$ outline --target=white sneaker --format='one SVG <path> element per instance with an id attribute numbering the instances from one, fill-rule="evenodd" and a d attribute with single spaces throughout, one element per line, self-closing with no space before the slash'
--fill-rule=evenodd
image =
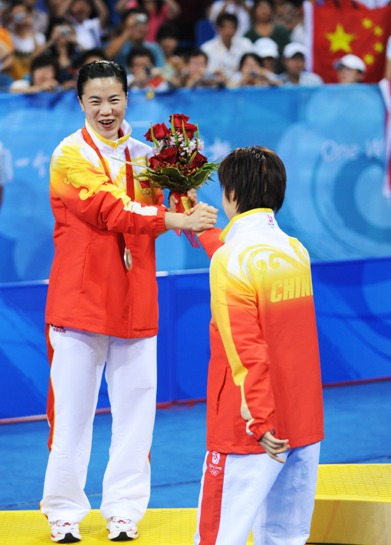
<path id="1" fill-rule="evenodd" d="M 75 522 L 61 520 L 50 522 L 51 530 L 51 540 L 58 543 L 73 543 L 78 542 L 82 539 L 79 531 L 79 523 Z"/>
<path id="2" fill-rule="evenodd" d="M 107 528 L 109 531 L 108 538 L 113 541 L 128 541 L 136 539 L 139 537 L 137 526 L 132 520 L 128 519 L 124 519 L 120 517 L 112 517 L 107 520 Z"/>

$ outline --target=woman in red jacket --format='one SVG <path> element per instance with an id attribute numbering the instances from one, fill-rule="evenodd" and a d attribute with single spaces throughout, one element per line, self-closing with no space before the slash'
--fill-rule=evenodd
<path id="1" fill-rule="evenodd" d="M 50 454 L 46 473 L 41 510 L 47 517 L 51 526 L 51 540 L 64 543 L 80 541 L 79 523 L 91 509 L 84 490 L 91 447 L 93 422 L 101 379 L 105 365 L 113 422 L 110 456 L 104 477 L 101 510 L 112 540 L 130 540 L 138 537 L 137 524 L 146 511 L 150 493 L 150 470 L 148 458 L 151 444 L 156 402 L 156 339 L 158 324 L 157 289 L 155 270 L 155 238 L 168 229 L 198 229 L 212 227 L 216 220 L 216 208 L 199 205 L 191 215 L 171 213 L 162 204 L 163 192 L 152 187 L 142 174 L 152 150 L 149 146 L 132 138 L 130 125 L 124 120 L 127 103 L 127 76 L 123 67 L 111 61 L 96 61 L 81 68 L 77 85 L 79 101 L 86 118 L 85 126 L 63 140 L 55 150 L 51 161 L 50 178 L 50 199 L 55 220 L 54 233 L 55 254 L 50 276 L 46 312 L 51 370 L 48 403 L 48 418 L 51 429 L 49 442 Z"/>

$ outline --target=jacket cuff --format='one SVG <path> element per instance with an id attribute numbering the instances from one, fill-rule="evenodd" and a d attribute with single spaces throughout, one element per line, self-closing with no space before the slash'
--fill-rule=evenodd
<path id="1" fill-rule="evenodd" d="M 156 234 L 160 234 L 166 231 L 165 220 L 164 221 L 166 211 L 167 211 L 166 207 L 162 206 L 158 206 L 157 208 L 156 227 Z"/>
<path id="2" fill-rule="evenodd" d="M 253 419 L 246 422 L 246 431 L 248 435 L 254 436 L 254 438 L 258 441 L 260 440 L 267 431 L 269 431 L 274 433 L 274 426 L 270 423 L 257 423 L 255 419 Z"/>
<path id="3" fill-rule="evenodd" d="M 221 247 L 224 243 L 219 238 L 222 231 L 220 228 L 215 227 L 208 230 L 198 235 L 198 238 L 202 246 L 207 254 L 210 259 L 217 249 Z"/>

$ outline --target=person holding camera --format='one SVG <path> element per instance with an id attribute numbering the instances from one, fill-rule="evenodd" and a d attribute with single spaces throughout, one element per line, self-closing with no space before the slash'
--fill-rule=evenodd
<path id="1" fill-rule="evenodd" d="M 59 82 L 65 88 L 73 88 L 75 83 L 74 75 L 75 71 L 74 67 L 81 54 L 82 50 L 77 41 L 75 30 L 65 17 L 57 17 L 50 20 L 46 41 L 36 52 L 35 57 L 45 53 L 56 58 L 59 66 Z"/>
<path id="2" fill-rule="evenodd" d="M 131 50 L 128 56 L 126 66 L 128 74 L 128 85 L 129 91 L 134 91 L 143 90 L 151 93 L 167 91 L 173 88 L 173 85 L 168 82 L 161 74 L 159 70 L 155 66 L 154 58 L 152 52 L 147 48 L 140 46 L 134 46 Z"/>
<path id="3" fill-rule="evenodd" d="M 6 3 L 0 0 L 0 90 L 7 90 L 13 80 L 8 70 L 12 67 L 14 60 L 14 50 L 11 33 L 5 26 L 4 17 L 8 7 Z"/>
<path id="4" fill-rule="evenodd" d="M 182 72 L 182 81 L 181 86 L 185 88 L 195 89 L 208 87 L 211 88 L 224 88 L 226 84 L 226 79 L 224 74 L 220 69 L 213 72 L 208 71 L 208 55 L 201 49 L 195 48 L 192 49 L 184 55 L 185 63 Z"/>
<path id="5" fill-rule="evenodd" d="M 238 71 L 229 82 L 228 86 L 232 88 L 237 87 L 263 87 L 280 86 L 281 82 L 277 75 L 264 67 L 262 58 L 255 53 L 247 53 L 241 58 Z"/>
<path id="6" fill-rule="evenodd" d="M 44 34 L 34 31 L 32 12 L 31 7 L 24 4 L 23 0 L 15 0 L 6 15 L 7 25 L 11 33 L 12 41 L 14 48 L 14 60 L 8 71 L 14 80 L 22 79 L 29 74 L 31 62 L 34 54 L 39 47 L 45 42 L 45 38 Z"/>
<path id="7" fill-rule="evenodd" d="M 146 41 L 152 42 L 156 42 L 159 29 L 163 25 L 176 19 L 181 12 L 181 5 L 175 0 L 118 0 L 115 5 L 115 10 L 120 14 L 126 13 L 127 9 L 135 8 L 141 8 L 148 13 L 148 29 L 146 37 Z"/>
<path id="8" fill-rule="evenodd" d="M 128 10 L 123 14 L 121 22 L 113 38 L 109 40 L 105 48 L 106 57 L 126 66 L 128 56 L 132 48 L 136 46 L 147 48 L 152 52 L 157 67 L 163 67 L 165 62 L 163 52 L 159 44 L 147 41 L 146 38 L 148 30 L 149 17 L 147 12 L 139 8 L 133 8 Z"/>

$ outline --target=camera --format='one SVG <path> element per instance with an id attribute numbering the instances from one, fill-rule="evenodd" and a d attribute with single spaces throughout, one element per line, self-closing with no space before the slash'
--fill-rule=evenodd
<path id="1" fill-rule="evenodd" d="M 18 12 L 13 15 L 13 22 L 16 23 L 21 23 L 25 21 L 27 17 L 26 13 L 22 12 Z"/>
<path id="2" fill-rule="evenodd" d="M 137 23 L 142 24 L 148 23 L 147 22 L 148 18 L 146 14 L 142 13 L 138 14 L 137 13 L 135 19 Z"/>
<path id="3" fill-rule="evenodd" d="M 59 35 L 64 36 L 69 36 L 71 34 L 71 30 L 67 27 L 61 27 L 59 30 Z"/>

